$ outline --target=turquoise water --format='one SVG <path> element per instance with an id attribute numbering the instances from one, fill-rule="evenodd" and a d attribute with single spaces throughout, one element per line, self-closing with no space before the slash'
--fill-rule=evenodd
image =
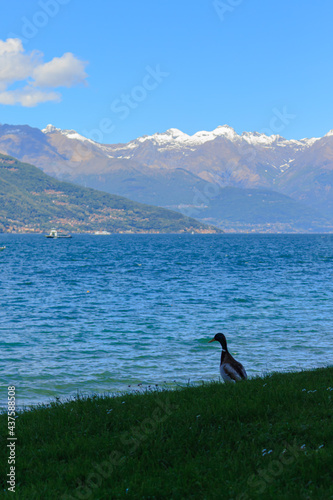
<path id="1" fill-rule="evenodd" d="M 6 385 L 16 385 L 18 405 L 49 401 L 53 398 L 72 396 L 79 392 L 86 394 L 122 391 L 139 384 L 167 384 L 217 380 L 219 376 L 220 345 L 207 343 L 219 330 L 226 334 L 232 354 L 243 363 L 250 377 L 272 371 L 298 370 L 330 365 L 333 358 L 333 235 L 112 235 L 108 236 L 76 235 L 70 240 L 49 240 L 40 235 L 4 235 L 0 237 L 0 245 L 7 245 L 6 250 L 0 253 L 0 290 L 1 402 L 6 401 Z"/>

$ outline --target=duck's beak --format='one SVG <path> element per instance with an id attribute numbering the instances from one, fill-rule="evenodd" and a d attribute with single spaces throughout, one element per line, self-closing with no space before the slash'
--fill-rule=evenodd
<path id="1" fill-rule="evenodd" d="M 210 343 L 214 341 L 216 341 L 214 337 L 213 339 L 212 339 L 207 343 Z"/>

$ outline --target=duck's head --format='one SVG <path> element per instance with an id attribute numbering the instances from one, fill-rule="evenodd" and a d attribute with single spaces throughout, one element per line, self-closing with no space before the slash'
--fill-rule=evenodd
<path id="1" fill-rule="evenodd" d="M 214 341 L 216 341 L 220 342 L 221 345 L 223 350 L 227 351 L 227 343 L 225 335 L 222 333 L 218 333 L 208 342 L 210 343 Z"/>

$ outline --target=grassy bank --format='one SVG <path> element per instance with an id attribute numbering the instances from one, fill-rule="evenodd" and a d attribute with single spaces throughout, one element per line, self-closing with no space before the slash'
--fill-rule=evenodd
<path id="1" fill-rule="evenodd" d="M 333 401 L 333 367 L 313 371 L 290 374 L 276 374 L 231 385 L 216 383 L 174 391 L 148 392 L 140 395 L 130 394 L 114 398 L 92 397 L 21 413 L 16 420 L 16 498 L 23 499 L 192 499 L 280 499 L 333 498 Z M 6 489 L 7 459 L 7 415 L 1 415 L 1 490 Z M 10 498 L 11 492 L 3 492 L 1 496 Z"/>

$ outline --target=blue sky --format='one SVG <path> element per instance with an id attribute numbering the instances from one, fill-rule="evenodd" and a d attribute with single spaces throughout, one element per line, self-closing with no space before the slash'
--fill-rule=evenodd
<path id="1" fill-rule="evenodd" d="M 325 0 L 317 3 L 307 0 L 270 0 L 176 0 L 81 1 L 77 0 L 11 0 L 1 6 L 0 49 L 0 123 L 27 124 L 41 128 L 50 123 L 63 129 L 74 129 L 86 136 L 104 143 L 126 142 L 139 136 L 177 128 L 189 134 L 202 130 L 212 130 L 219 125 L 228 124 L 239 133 L 246 131 L 263 131 L 268 134 L 277 133 L 287 138 L 320 137 L 333 128 L 333 28 L 333 1 Z M 8 37 L 16 41 L 9 44 Z"/>

